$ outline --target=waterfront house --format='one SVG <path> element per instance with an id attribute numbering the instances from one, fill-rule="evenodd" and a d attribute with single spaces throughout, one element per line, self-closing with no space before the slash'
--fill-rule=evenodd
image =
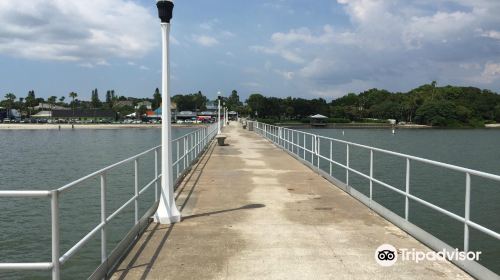
<path id="1" fill-rule="evenodd" d="M 49 110 L 72 110 L 69 108 L 65 107 L 51 104 L 47 103 L 39 103 L 39 105 L 35 106 L 34 105 L 34 110 L 36 111 L 40 110 L 44 111 Z"/>
<path id="2" fill-rule="evenodd" d="M 140 103 L 139 101 L 135 107 L 136 110 L 142 107 L 142 106 L 146 107 L 147 110 L 152 110 L 152 103 L 149 101 L 141 101 Z"/>
<path id="3" fill-rule="evenodd" d="M 74 110 L 52 110 L 52 118 L 67 120 L 90 122 L 111 122 L 116 120 L 117 115 L 113 110 L 103 109 L 78 109 Z"/>

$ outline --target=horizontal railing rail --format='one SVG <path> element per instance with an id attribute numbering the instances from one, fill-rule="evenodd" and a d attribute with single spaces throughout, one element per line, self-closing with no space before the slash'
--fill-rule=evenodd
<path id="1" fill-rule="evenodd" d="M 20 263 L 0 263 L 0 270 L 52 270 L 52 279 L 60 279 L 61 267 L 78 252 L 94 237 L 100 233 L 101 237 L 101 261 L 99 273 L 95 278 L 105 277 L 107 272 L 117 263 L 110 263 L 107 247 L 107 225 L 128 207 L 134 204 L 134 225 L 130 232 L 140 233 L 139 227 L 144 224 L 144 218 L 148 218 L 155 212 L 158 205 L 161 190 L 159 186 L 161 182 L 160 165 L 161 145 L 106 167 L 67 184 L 55 190 L 12 191 L 8 190 L 0 191 L 0 198 L 50 198 L 51 204 L 51 248 L 52 256 L 50 262 Z M 60 250 L 60 227 L 59 208 L 61 195 L 90 180 L 100 178 L 100 223 L 88 232 L 68 250 L 61 255 Z M 176 147 L 176 159 L 172 164 L 177 185 L 182 176 L 205 150 L 217 133 L 217 123 L 196 130 L 173 140 L 171 145 Z M 134 164 L 134 195 L 111 214 L 107 214 L 107 206 L 109 202 L 106 197 L 106 191 L 108 187 L 108 174 L 111 170 L 133 162 Z M 154 152 L 154 178 L 143 186 L 139 187 L 139 160 Z M 139 198 L 154 185 L 154 201 L 143 218 L 139 218 Z M 129 244 L 124 247 L 119 244 L 114 248 L 121 247 L 126 248 Z M 116 262 L 119 258 L 115 257 L 112 262 Z"/>
<path id="2" fill-rule="evenodd" d="M 337 182 L 344 184 L 346 188 L 353 188 L 349 182 L 351 172 L 369 180 L 369 193 L 368 197 L 359 192 L 356 193 L 357 198 L 361 198 L 362 202 L 373 208 L 374 201 L 373 196 L 373 183 L 378 184 L 404 197 L 404 217 L 400 216 L 404 222 L 409 223 L 409 204 L 411 200 L 456 220 L 464 225 L 463 240 L 463 251 L 470 252 L 470 229 L 472 228 L 500 241 L 500 233 L 477 223 L 471 220 L 470 214 L 471 200 L 471 175 L 500 182 L 500 176 L 493 174 L 405 154 L 369 146 L 292 129 L 258 122 L 253 122 L 254 131 L 297 158 L 306 162 L 317 171 L 323 172 Z M 412 162 L 419 162 L 463 173 L 465 189 L 464 206 L 464 215 L 459 215 L 432 203 L 422 198 L 410 193 L 410 179 Z M 402 158 L 406 160 L 404 190 L 400 189 L 374 177 L 374 152 L 385 154 Z M 350 166 L 350 150 L 353 146 L 369 151 L 369 173 L 366 174 Z M 459 263 L 460 266 L 464 265 L 466 270 L 475 276 L 483 278 L 485 274 L 497 277 L 499 276 L 474 261 L 475 265 Z M 346 152 L 345 164 L 333 158 L 333 142 L 346 145 Z M 334 177 L 332 171 L 334 165 L 345 170 L 345 180 Z M 326 161 L 329 166 L 329 173 L 320 169 L 320 160 Z M 385 212 L 393 212 L 378 204 L 375 210 L 381 209 Z M 321 146 L 330 148 L 327 153 L 321 152 Z M 416 225 L 411 224 L 410 230 L 414 227 L 421 231 Z M 481 274 L 475 273 L 479 270 Z M 439 240 L 448 246 L 445 242 Z M 366 204 L 365 198 L 368 200 Z"/>

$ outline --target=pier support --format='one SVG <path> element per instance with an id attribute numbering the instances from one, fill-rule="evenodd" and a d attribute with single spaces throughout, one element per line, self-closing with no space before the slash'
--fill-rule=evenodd
<path id="1" fill-rule="evenodd" d="M 162 173 L 161 182 L 161 192 L 159 206 L 154 218 L 156 222 L 163 224 L 169 224 L 181 221 L 181 215 L 175 203 L 173 187 L 172 151 L 171 136 L 171 122 L 170 95 L 169 91 L 170 81 L 169 52 L 170 19 L 172 18 L 173 2 L 164 0 L 156 2 L 159 11 L 159 15 L 161 20 L 162 42 L 163 49 L 162 54 L 162 142 L 162 159 L 161 169 Z"/>

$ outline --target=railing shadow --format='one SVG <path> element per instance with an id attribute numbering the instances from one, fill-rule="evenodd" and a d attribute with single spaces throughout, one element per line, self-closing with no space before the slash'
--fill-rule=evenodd
<path id="1" fill-rule="evenodd" d="M 188 216 L 183 217 L 183 220 L 186 220 L 196 218 L 209 216 L 219 214 L 235 211 L 240 210 L 252 209 L 263 208 L 267 206 L 263 204 L 250 204 L 241 207 L 223 210 L 216 211 L 204 213 L 196 214 Z"/>
<path id="2" fill-rule="evenodd" d="M 184 178 L 182 186 L 177 193 L 175 200 L 176 199 L 177 200 L 186 187 L 188 182 L 190 182 L 196 172 L 198 173 L 192 187 L 189 192 L 184 201 L 180 207 L 179 211 L 182 211 L 184 209 L 192 195 L 195 189 L 198 185 L 199 179 L 200 179 L 207 164 L 212 155 L 215 148 L 215 144 L 213 142 L 209 148 L 209 152 L 207 151 L 198 161 L 195 166 L 190 173 L 188 177 Z M 201 164 L 204 164 L 200 167 L 200 166 Z"/>
<path id="3" fill-rule="evenodd" d="M 135 269 L 146 266 L 146 267 L 140 279 L 147 279 L 149 274 L 157 259 L 161 251 L 165 245 L 173 229 L 177 225 L 173 224 L 165 227 L 159 224 L 155 224 L 151 230 L 146 230 L 149 234 L 132 258 L 128 263 L 126 268 L 122 269 L 118 269 L 114 272 L 123 272 L 118 279 L 122 280 L 126 278 L 129 272 Z M 176 200 L 185 189 L 188 183 L 194 180 L 194 182 L 179 210 L 181 211 L 184 209 L 195 190 L 206 166 L 216 146 L 215 142 L 198 161 L 188 176 L 184 178 L 176 197 Z M 187 220 L 241 210 L 246 210 L 266 207 L 264 204 L 249 204 L 241 207 L 196 214 L 183 217 L 182 220 Z M 164 234 L 160 242 L 157 246 L 150 260 L 147 263 L 135 264 L 154 236 L 160 234 Z M 168 230 L 164 233 L 160 232 L 168 227 Z"/>
<path id="4" fill-rule="evenodd" d="M 140 247 L 129 262 L 126 268 L 122 269 L 117 269 L 116 272 L 123 272 L 118 279 L 121 280 L 125 279 L 129 272 L 137 268 L 141 267 L 146 266 L 145 270 L 140 278 L 142 280 L 148 279 L 148 276 L 158 257 L 165 245 L 172 231 L 176 224 L 169 225 L 167 230 L 156 248 L 154 253 L 149 262 L 137 265 L 135 264 L 142 253 L 150 242 L 153 236 L 157 234 L 162 234 L 159 232 L 166 228 L 161 226 L 160 224 L 156 224 L 151 230 L 145 232 L 150 232 L 146 240 L 142 243 Z M 184 217 L 183 220 L 186 220 L 226 213 L 235 211 L 244 210 L 256 209 L 266 207 L 266 205 L 262 204 L 250 204 L 241 207 L 229 209 L 215 211 L 204 213 L 196 214 Z"/>

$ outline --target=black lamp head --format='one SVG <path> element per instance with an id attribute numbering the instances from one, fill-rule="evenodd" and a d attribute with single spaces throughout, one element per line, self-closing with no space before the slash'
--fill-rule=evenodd
<path id="1" fill-rule="evenodd" d="M 159 14 L 159 18 L 160 18 L 162 23 L 170 23 L 171 18 L 172 20 L 172 15 L 174 6 L 173 1 L 169 0 L 158 0 L 157 2 L 157 6 Z"/>

